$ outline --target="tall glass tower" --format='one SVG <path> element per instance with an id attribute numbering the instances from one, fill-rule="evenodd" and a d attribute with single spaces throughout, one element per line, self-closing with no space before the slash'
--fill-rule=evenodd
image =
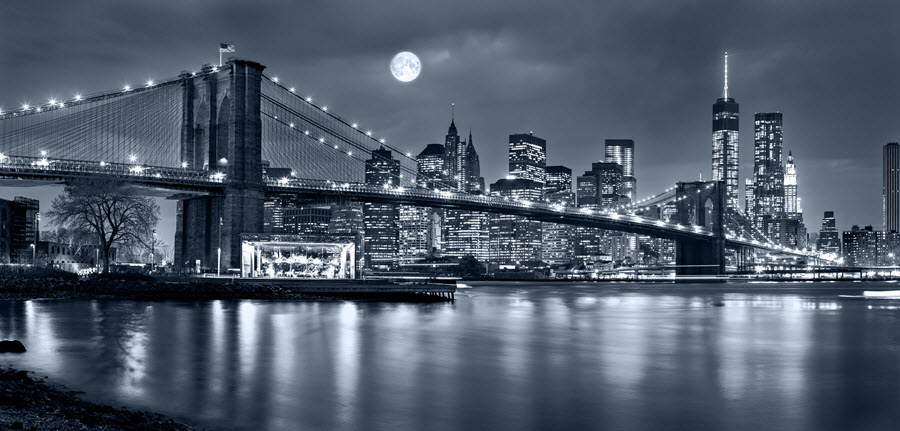
<path id="1" fill-rule="evenodd" d="M 783 115 L 779 112 L 772 113 L 756 113 L 754 117 L 754 129 L 755 133 L 754 150 L 754 167 L 753 176 L 755 185 L 754 198 L 754 214 L 758 224 L 763 217 L 777 218 L 782 217 L 785 211 L 785 201 L 784 168 L 782 162 L 783 140 Z"/>
<path id="2" fill-rule="evenodd" d="M 718 99 L 713 106 L 713 118 L 712 127 L 713 137 L 712 160 L 712 174 L 713 180 L 724 181 L 726 185 L 726 199 L 728 207 L 738 209 L 739 171 L 739 106 L 735 99 L 728 97 L 727 51 L 725 57 L 725 73 L 723 97 Z"/>
<path id="3" fill-rule="evenodd" d="M 883 216 L 884 230 L 887 232 L 895 231 L 900 232 L 900 144 L 894 142 L 886 144 L 883 148 Z"/>
<path id="4" fill-rule="evenodd" d="M 621 165 L 623 169 L 623 187 L 622 194 L 626 196 L 634 202 L 636 199 L 636 180 L 634 174 L 634 141 L 630 139 L 607 139 L 605 142 L 605 162 L 612 162 Z"/>

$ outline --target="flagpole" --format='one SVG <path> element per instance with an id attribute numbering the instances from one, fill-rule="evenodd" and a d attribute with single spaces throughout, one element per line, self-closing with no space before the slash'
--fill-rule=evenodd
<path id="1" fill-rule="evenodd" d="M 220 56 L 219 67 L 223 66 L 222 65 L 222 50 L 220 47 L 219 52 L 220 50 L 219 55 Z"/>

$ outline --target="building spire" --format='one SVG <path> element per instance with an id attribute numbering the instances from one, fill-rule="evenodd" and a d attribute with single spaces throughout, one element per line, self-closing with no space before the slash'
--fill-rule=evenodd
<path id="1" fill-rule="evenodd" d="M 728 55 L 726 50 L 724 57 L 724 99 L 727 100 L 728 98 Z"/>
<path id="2" fill-rule="evenodd" d="M 458 135 L 456 126 L 455 125 L 455 105 L 452 101 L 451 104 L 451 122 L 450 126 L 448 130 L 448 135 Z"/>

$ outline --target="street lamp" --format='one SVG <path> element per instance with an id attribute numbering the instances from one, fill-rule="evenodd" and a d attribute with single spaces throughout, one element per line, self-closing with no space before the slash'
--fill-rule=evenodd
<path id="1" fill-rule="evenodd" d="M 155 257 L 155 245 L 157 234 L 155 229 L 152 230 L 151 247 L 151 261 L 150 272 L 152 273 L 154 269 Z"/>
<path id="2" fill-rule="evenodd" d="M 223 219 L 221 216 L 220 219 L 218 234 L 218 238 L 217 259 L 217 277 L 220 276 L 221 262 L 221 250 L 222 252 L 221 244 L 221 240 L 223 224 Z"/>

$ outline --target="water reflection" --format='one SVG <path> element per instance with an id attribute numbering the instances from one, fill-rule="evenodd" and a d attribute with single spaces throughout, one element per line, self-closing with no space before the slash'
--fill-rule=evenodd
<path id="1" fill-rule="evenodd" d="M 23 356 L 0 355 L 0 361 L 38 370 L 103 401 L 152 409 L 215 428 L 262 429 L 584 429 L 772 429 L 898 429 L 895 401 L 900 398 L 900 335 L 896 301 L 867 301 L 837 296 L 862 286 L 837 286 L 824 290 L 794 288 L 781 291 L 743 286 L 691 286 L 612 289 L 573 285 L 546 287 L 512 284 L 475 287 L 452 304 L 391 304 L 336 302 L 209 301 L 203 303 L 71 301 L 0 301 L 0 336 L 21 339 L 30 350 Z"/>

